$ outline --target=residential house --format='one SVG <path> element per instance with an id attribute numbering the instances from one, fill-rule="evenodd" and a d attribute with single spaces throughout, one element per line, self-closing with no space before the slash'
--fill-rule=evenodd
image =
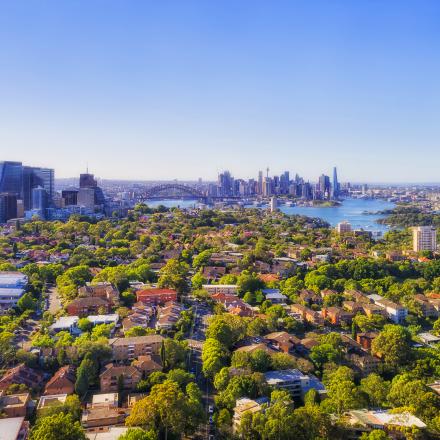
<path id="1" fill-rule="evenodd" d="M 252 344 L 243 346 L 236 349 L 235 351 L 238 352 L 242 352 L 250 354 L 254 353 L 256 351 L 260 350 L 264 351 L 268 354 L 271 355 L 277 352 L 275 350 L 264 343 L 255 343 L 257 344 Z"/>
<path id="2" fill-rule="evenodd" d="M 360 303 L 362 303 L 367 304 L 372 302 L 364 293 L 358 290 L 350 289 L 344 291 L 344 296 L 350 300 Z"/>
<path id="3" fill-rule="evenodd" d="M 96 408 L 101 407 L 105 407 L 116 408 L 120 405 L 118 405 L 119 401 L 119 395 L 120 394 L 111 392 L 112 393 L 103 393 L 93 394 L 92 399 L 91 407 Z"/>
<path id="4" fill-rule="evenodd" d="M 211 282 L 212 281 L 216 281 L 226 274 L 226 267 L 220 266 L 207 266 L 203 268 L 202 277 Z"/>
<path id="5" fill-rule="evenodd" d="M 233 423 L 233 432 L 236 433 L 239 429 L 241 424 L 241 420 L 244 413 L 252 413 L 261 412 L 263 403 L 268 403 L 268 399 L 264 397 L 257 399 L 241 398 L 237 400 L 234 408 Z"/>
<path id="6" fill-rule="evenodd" d="M 10 271 L 0 271 L 0 311 L 4 312 L 5 311 L 17 305 L 19 299 L 24 295 L 26 287 L 28 283 L 28 277 L 24 274 L 20 272 Z"/>
<path id="7" fill-rule="evenodd" d="M 147 335 L 145 336 L 141 336 L 125 338 L 117 338 L 109 339 L 109 344 L 112 349 L 112 357 L 114 361 L 131 361 L 143 355 L 155 354 L 159 354 L 162 343 L 164 339 L 161 335 Z"/>
<path id="8" fill-rule="evenodd" d="M 29 432 L 30 428 L 29 422 L 25 421 L 25 417 L 14 417 L 10 418 L 6 418 L 0 419 L 0 431 L 2 440 L 24 440 L 28 439 Z"/>
<path id="9" fill-rule="evenodd" d="M 366 353 L 354 353 L 347 356 L 349 361 L 356 367 L 358 368 L 363 376 L 368 376 L 369 374 L 377 371 L 381 361 L 377 358 Z"/>
<path id="10" fill-rule="evenodd" d="M 419 305 L 421 310 L 424 317 L 429 318 L 438 318 L 439 316 L 439 312 L 438 310 L 433 303 L 431 299 L 421 294 L 417 294 L 413 297 L 415 302 Z"/>
<path id="11" fill-rule="evenodd" d="M 183 306 L 179 303 L 170 301 L 164 304 L 164 306 L 158 308 L 158 315 L 156 323 L 156 329 L 161 330 L 168 330 L 172 329 L 180 318 L 180 316 L 183 310 Z"/>
<path id="12" fill-rule="evenodd" d="M 285 353 L 290 353 L 294 348 L 296 346 L 300 344 L 300 339 L 295 336 L 283 331 L 279 331 L 281 332 L 276 332 L 265 335 L 264 339 L 268 344 L 276 349 Z"/>
<path id="13" fill-rule="evenodd" d="M 307 375 L 296 369 L 289 369 L 287 370 L 271 371 L 264 373 L 265 379 L 267 384 L 275 388 L 286 390 L 291 394 L 293 398 L 303 398 L 308 391 L 313 388 L 321 395 L 325 395 L 326 391 L 324 386 L 318 379 L 311 375 Z"/>
<path id="14" fill-rule="evenodd" d="M 373 430 L 379 430 L 384 431 L 393 438 L 405 439 L 404 429 L 409 428 L 416 428 L 423 431 L 427 426 L 420 419 L 408 412 L 396 413 L 384 410 L 374 411 L 365 410 L 353 410 L 346 414 L 344 418 L 346 433 L 345 437 L 349 440 L 353 439 L 357 439 L 365 432 L 369 432 Z"/>
<path id="15" fill-rule="evenodd" d="M 372 341 L 377 337 L 379 333 L 375 332 L 366 332 L 362 333 L 357 333 L 356 338 L 356 340 L 362 347 L 363 348 L 367 350 L 371 350 Z"/>
<path id="16" fill-rule="evenodd" d="M 26 417 L 29 411 L 31 404 L 31 399 L 29 393 L 24 393 L 8 395 L 3 395 L 3 391 L 0 397 L 0 412 L 7 417 Z"/>
<path id="17" fill-rule="evenodd" d="M 109 303 L 106 299 L 98 297 L 80 297 L 70 302 L 66 307 L 67 312 L 71 316 L 86 317 L 92 314 L 107 313 L 111 312 L 111 308 Z"/>
<path id="18" fill-rule="evenodd" d="M 25 384 L 28 388 L 35 389 L 40 387 L 44 379 L 44 373 L 38 371 L 28 367 L 23 363 L 17 366 L 10 369 L 1 377 L 0 382 L 0 390 L 5 390 L 12 384 Z"/>
<path id="19" fill-rule="evenodd" d="M 362 305 L 362 309 L 366 316 L 370 317 L 374 315 L 379 315 L 387 318 L 387 314 L 385 309 L 375 304 L 371 303 L 363 303 Z"/>
<path id="20" fill-rule="evenodd" d="M 155 306 L 163 304 L 170 301 L 177 301 L 177 294 L 176 290 L 172 289 L 165 289 L 154 288 L 150 289 L 147 289 L 136 291 L 137 301 L 150 306 Z"/>
<path id="21" fill-rule="evenodd" d="M 386 311 L 388 318 L 394 322 L 394 323 L 399 324 L 403 323 L 408 313 L 407 309 L 399 304 L 393 302 L 378 295 L 374 294 L 368 296 L 373 300 L 375 304 L 381 307 Z"/>
<path id="22" fill-rule="evenodd" d="M 106 393 L 127 390 L 133 391 L 136 387 L 136 386 L 142 378 L 142 374 L 135 366 L 119 366 L 112 364 L 107 364 L 100 376 L 100 387 L 102 392 Z"/>
<path id="23" fill-rule="evenodd" d="M 61 316 L 56 322 L 49 327 L 49 328 L 52 332 L 57 333 L 61 331 L 66 331 L 72 334 L 79 334 L 80 330 L 78 329 L 77 324 L 79 320 L 79 316 Z"/>
<path id="24" fill-rule="evenodd" d="M 37 408 L 37 416 L 43 416 L 53 409 L 53 408 L 61 406 L 65 404 L 67 398 L 67 394 L 58 394 L 54 395 L 44 395 L 40 397 Z"/>
<path id="25" fill-rule="evenodd" d="M 109 426 L 113 426 L 124 425 L 125 419 L 127 415 L 125 410 L 120 408 L 106 407 L 90 407 L 83 411 L 81 421 L 82 426 L 89 431 L 95 428 L 100 428 Z"/>
<path id="26" fill-rule="evenodd" d="M 45 395 L 72 394 L 75 392 L 75 382 L 76 380 L 74 367 L 70 365 L 67 365 L 60 368 L 52 377 L 47 383 L 45 387 L 44 393 Z"/>
<path id="27" fill-rule="evenodd" d="M 299 292 L 299 296 L 304 303 L 309 307 L 313 304 L 322 304 L 322 297 L 311 290 L 304 289 Z"/>
<path id="28" fill-rule="evenodd" d="M 108 282 L 102 282 L 98 283 L 86 283 L 86 286 L 79 288 L 78 292 L 80 297 L 98 297 L 107 300 L 111 307 L 115 307 L 119 305 L 119 292 L 117 288 Z"/>
<path id="29" fill-rule="evenodd" d="M 273 304 L 281 304 L 286 302 L 287 298 L 285 295 L 281 294 L 279 289 L 263 289 L 262 293 L 265 295 L 266 300 L 270 300 Z"/>
<path id="30" fill-rule="evenodd" d="M 238 286 L 236 285 L 214 284 L 206 284 L 201 287 L 205 290 L 211 295 L 218 294 L 225 294 L 236 295 L 238 290 Z"/>
<path id="31" fill-rule="evenodd" d="M 133 361 L 132 365 L 145 377 L 154 372 L 158 371 L 162 371 L 163 367 L 161 358 L 157 355 L 143 355 L 145 356 L 140 356 L 135 360 Z"/>
<path id="32" fill-rule="evenodd" d="M 339 307 L 328 307 L 322 309 L 322 314 L 323 318 L 328 320 L 331 324 L 336 325 L 340 325 L 344 323 L 347 324 L 351 323 L 354 313 L 346 311 Z"/>

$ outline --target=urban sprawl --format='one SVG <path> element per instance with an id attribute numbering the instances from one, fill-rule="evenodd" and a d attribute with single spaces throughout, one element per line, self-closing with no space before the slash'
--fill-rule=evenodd
<path id="1" fill-rule="evenodd" d="M 75 179 L 56 179 L 54 170 L 5 161 L 0 164 L 0 440 L 159 440 L 163 439 L 332 440 L 440 439 L 440 257 L 436 235 L 440 224 L 440 185 L 384 185 L 340 183 L 336 169 L 312 182 L 287 172 L 271 177 L 268 169 L 249 180 L 236 179 L 227 171 L 220 173 L 216 182 L 192 181 L 133 182 L 98 180 L 88 172 Z M 332 226 L 322 219 L 282 213 L 280 206 L 318 206 L 330 209 L 350 199 L 383 199 L 395 203 L 378 220 L 389 228 L 381 235 L 353 227 L 349 218 Z M 188 208 L 162 206 L 161 199 L 195 200 Z"/>

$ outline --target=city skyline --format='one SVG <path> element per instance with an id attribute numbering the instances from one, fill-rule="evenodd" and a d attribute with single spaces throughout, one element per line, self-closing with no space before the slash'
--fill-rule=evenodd
<path id="1" fill-rule="evenodd" d="M 0 121 L 0 146 L 3 160 L 17 160 L 57 169 L 57 177 L 71 177 L 85 171 L 87 164 L 99 178 L 128 180 L 213 179 L 225 168 L 242 177 L 253 177 L 256 170 L 268 167 L 280 173 L 285 169 L 300 172 L 307 179 L 314 179 L 320 171 L 336 165 L 344 172 L 342 180 L 356 182 L 422 183 L 438 181 L 440 93 L 437 80 L 440 69 L 438 18 L 440 14 L 439 2 L 341 2 L 337 4 L 322 1 L 268 4 L 264 2 L 184 2 L 123 4 L 113 3 L 49 2 L 43 4 L 10 2 L 0 5 L 0 47 L 3 62 L 0 74 L 0 92 L 3 106 Z"/>

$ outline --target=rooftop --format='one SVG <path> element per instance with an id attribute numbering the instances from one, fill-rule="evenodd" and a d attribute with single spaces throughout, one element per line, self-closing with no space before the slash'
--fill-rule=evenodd
<path id="1" fill-rule="evenodd" d="M 304 379 L 308 379 L 308 376 L 304 374 L 298 369 L 288 369 L 290 370 L 285 370 L 271 371 L 264 373 L 266 381 L 271 385 L 275 385 L 279 383 L 287 382 L 291 381 Z"/>
<path id="2" fill-rule="evenodd" d="M 24 417 L 14 417 L 12 418 L 8 418 L 0 419 L 0 432 L 2 433 L 1 438 L 3 440 L 15 440 L 17 439 L 24 421 Z"/>

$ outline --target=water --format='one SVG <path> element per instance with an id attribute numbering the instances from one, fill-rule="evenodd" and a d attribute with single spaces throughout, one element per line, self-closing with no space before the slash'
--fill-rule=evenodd
<path id="1" fill-rule="evenodd" d="M 145 202 L 149 207 L 154 208 L 159 207 L 157 206 L 162 205 L 168 208 L 176 207 L 184 209 L 189 208 L 193 208 L 199 204 L 200 203 L 196 200 L 190 199 L 180 199 L 182 200 L 176 199 L 159 199 L 155 200 L 148 200 Z"/>
<path id="2" fill-rule="evenodd" d="M 370 231 L 376 231 L 385 232 L 390 228 L 386 225 L 382 225 L 375 222 L 384 215 L 370 214 L 366 214 L 363 212 L 369 212 L 373 213 L 387 209 L 392 209 L 395 205 L 392 203 L 376 199 L 345 199 L 340 206 L 326 207 L 313 207 L 297 206 L 289 207 L 284 205 L 280 206 L 280 210 L 287 214 L 297 214 L 312 217 L 318 217 L 328 222 L 331 226 L 335 226 L 340 222 L 347 221 L 351 224 L 353 229 L 362 229 Z"/>
<path id="3" fill-rule="evenodd" d="M 371 214 L 363 214 L 366 212 L 376 213 L 375 212 L 393 208 L 395 204 L 377 199 L 345 199 L 340 206 L 326 207 L 318 207 L 296 206 L 290 207 L 283 205 L 279 206 L 281 212 L 292 215 L 295 214 L 320 218 L 327 222 L 332 226 L 336 226 L 340 221 L 347 221 L 351 224 L 353 229 L 362 229 L 370 231 L 375 231 L 384 232 L 388 230 L 388 226 L 376 223 L 377 219 L 384 217 L 383 215 Z M 184 200 L 162 199 L 160 200 L 153 200 L 147 201 L 148 206 L 155 207 L 162 205 L 169 207 L 192 208 L 199 203 L 195 200 Z M 245 207 L 253 208 L 252 204 Z"/>

